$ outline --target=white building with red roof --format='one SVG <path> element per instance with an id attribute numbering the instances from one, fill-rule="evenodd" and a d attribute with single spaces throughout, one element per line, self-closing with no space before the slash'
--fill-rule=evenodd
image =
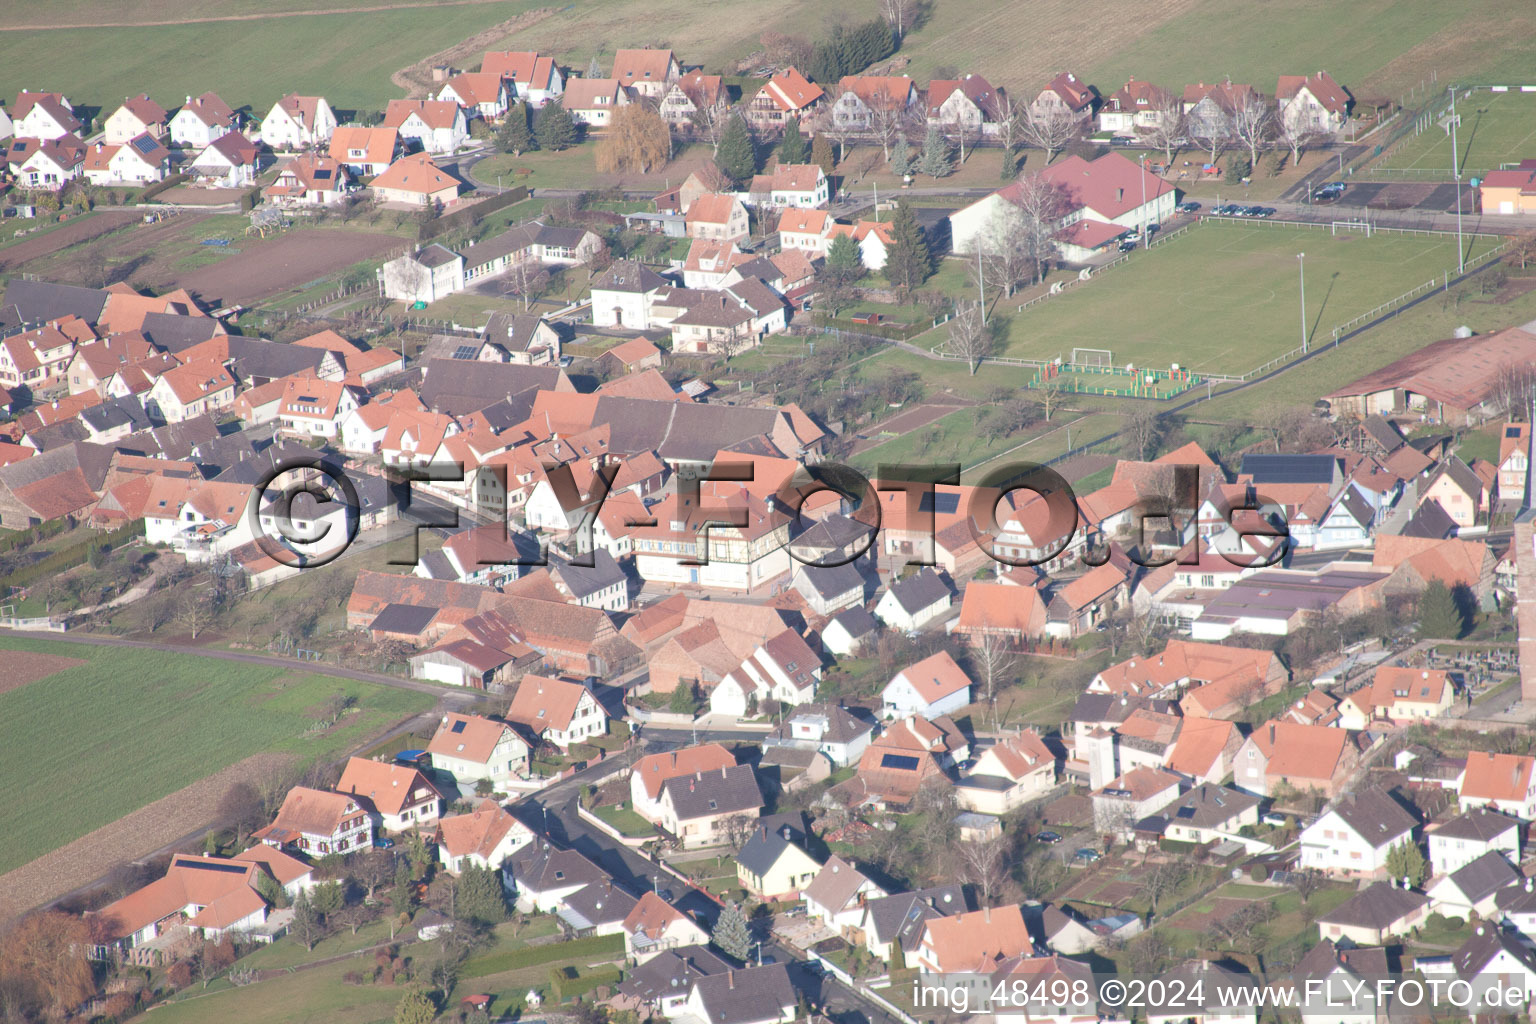
<path id="1" fill-rule="evenodd" d="M 789 707 L 813 701 L 821 674 L 821 659 L 803 638 L 792 629 L 785 629 L 758 646 L 745 660 L 716 684 L 709 696 L 711 713 L 741 717 L 747 715 L 752 706 L 771 699 Z"/>
<path id="2" fill-rule="evenodd" d="M 571 80 L 561 98 L 561 105 L 572 118 L 580 123 L 595 127 L 606 126 L 611 120 L 615 110 L 632 102 L 631 93 L 614 78 L 582 78 Z"/>
<path id="3" fill-rule="evenodd" d="M 467 142 L 469 137 L 467 119 L 459 104 L 450 100 L 416 100 L 399 99 L 389 101 L 381 126 L 396 129 L 401 139 L 417 139 L 428 154 L 451 153 Z"/>
<path id="4" fill-rule="evenodd" d="M 349 795 L 297 785 L 289 791 L 272 824 L 253 833 L 253 838 L 280 849 L 291 848 L 315 856 L 343 853 L 371 846 L 374 828 L 369 814 L 357 799 Z"/>
<path id="5" fill-rule="evenodd" d="M 443 807 L 443 797 L 421 772 L 413 767 L 351 756 L 336 787 L 337 792 L 353 795 L 372 816 L 376 827 L 391 832 L 399 832 L 438 820 Z"/>
<path id="6" fill-rule="evenodd" d="M 238 122 L 237 114 L 216 94 L 210 91 L 195 97 L 187 96 L 185 104 L 169 120 L 169 134 L 173 145 L 191 148 L 204 148 L 223 135 L 236 130 Z"/>
<path id="7" fill-rule="evenodd" d="M 239 132 L 227 132 L 219 136 L 198 152 L 189 169 L 198 182 L 228 188 L 251 187 L 262 166 L 261 149 Z"/>
<path id="8" fill-rule="evenodd" d="M 972 681 L 947 651 L 941 651 L 896 673 L 882 691 L 882 714 L 890 719 L 916 715 L 930 719 L 956 711 L 970 703 Z"/>
<path id="9" fill-rule="evenodd" d="M 83 174 L 92 184 L 100 186 L 121 184 L 142 185 L 162 180 L 166 176 L 170 153 L 157 139 L 147 133 L 142 133 L 125 143 L 119 144 L 96 143 L 88 148 L 83 165 Z"/>
<path id="10" fill-rule="evenodd" d="M 782 128 L 790 117 L 798 117 L 803 121 L 817 110 L 825 98 L 824 89 L 808 80 L 795 67 L 788 67 L 773 75 L 748 104 L 746 115 L 748 122 L 758 128 Z"/>
<path id="11" fill-rule="evenodd" d="M 438 823 L 439 834 L 438 857 L 449 874 L 458 875 L 470 866 L 499 871 L 505 861 L 534 840 L 532 831 L 492 800 L 483 800 L 471 813 L 443 817 Z"/>
<path id="12" fill-rule="evenodd" d="M 825 207 L 829 201 L 829 182 L 821 167 L 815 164 L 779 164 L 770 172 L 753 176 L 744 200 L 753 205 L 780 208 L 801 208 L 812 209 Z"/>
<path id="13" fill-rule="evenodd" d="M 437 94 L 437 100 L 456 102 L 471 117 L 479 117 L 488 121 L 499 119 L 509 107 L 510 91 L 502 77 L 494 73 L 479 72 L 475 73 L 462 73 L 449 79 Z"/>
<path id="14" fill-rule="evenodd" d="M 62 93 L 21 90 L 10 112 L 15 139 L 53 140 L 79 132 L 84 126 L 72 112 L 73 106 Z"/>
<path id="15" fill-rule="evenodd" d="M 498 74 L 509 84 L 512 102 L 524 102 L 536 109 L 561 96 L 564 90 L 565 79 L 552 57 L 542 55 L 534 51 L 490 51 L 485 54 L 480 70 L 485 73 Z"/>
<path id="16" fill-rule="evenodd" d="M 293 150 L 326 145 L 338 124 L 335 115 L 327 101 L 322 97 L 289 94 L 278 101 L 262 121 L 260 127 L 260 140 L 273 150 Z"/>
<path id="17" fill-rule="evenodd" d="M 166 134 L 168 116 L 166 110 L 149 98 L 147 93 L 125 99 L 124 103 L 107 118 L 104 128 L 105 143 L 112 145 L 122 145 L 141 134 L 147 134 L 158 140 Z"/>
<path id="18" fill-rule="evenodd" d="M 621 49 L 616 52 L 613 66 L 612 77 L 621 87 L 633 90 L 636 95 L 652 99 L 660 99 L 681 75 L 681 67 L 670 49 Z"/>
<path id="19" fill-rule="evenodd" d="M 1349 92 L 1340 85 L 1325 71 L 1319 71 L 1309 76 L 1279 75 L 1276 92 L 1280 123 L 1289 131 L 1299 134 L 1311 133 L 1328 134 L 1338 132 L 1347 124 L 1353 99 Z"/>

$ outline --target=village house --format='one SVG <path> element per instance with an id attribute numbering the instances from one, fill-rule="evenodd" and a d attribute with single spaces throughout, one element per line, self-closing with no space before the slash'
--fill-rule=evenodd
<path id="1" fill-rule="evenodd" d="M 1037 118 L 1047 118 L 1064 114 L 1074 118 L 1085 119 L 1092 115 L 1099 96 L 1094 87 L 1069 72 L 1060 72 L 1034 98 L 1029 105 Z"/>
<path id="2" fill-rule="evenodd" d="M 107 145 L 123 145 L 141 134 L 147 134 L 158 141 L 166 135 L 168 115 L 165 109 L 150 99 L 146 93 L 135 97 L 127 98 L 107 119 L 104 126 L 104 140 Z"/>
<path id="3" fill-rule="evenodd" d="M 916 715 L 931 719 L 956 711 L 970 703 L 972 682 L 947 651 L 942 651 L 897 672 L 881 691 L 882 713 L 888 720 Z"/>
<path id="4" fill-rule="evenodd" d="M 1341 131 L 1348 122 L 1352 99 L 1349 93 L 1324 70 L 1309 76 L 1279 76 L 1275 96 L 1279 109 L 1277 118 L 1287 132 L 1297 135 L 1315 134 L 1328 135 Z"/>
<path id="5" fill-rule="evenodd" d="M 673 778 L 663 782 L 658 802 L 660 813 L 655 824 L 677 839 L 683 849 L 691 849 L 719 844 L 728 840 L 731 828 L 730 819 L 758 818 L 764 803 L 751 765 L 735 765 Z"/>
<path id="6" fill-rule="evenodd" d="M 1455 691 L 1445 671 L 1418 669 L 1401 666 L 1382 666 L 1376 670 L 1371 686 L 1351 692 L 1339 704 L 1339 725 L 1345 729 L 1363 730 L 1382 723 L 1399 725 L 1443 716 L 1452 706 Z"/>
<path id="7" fill-rule="evenodd" d="M 1187 131 L 1190 138 L 1198 140 L 1226 137 L 1229 132 L 1233 114 L 1246 105 L 1261 101 L 1262 97 L 1249 84 L 1235 84 L 1228 79 L 1218 84 L 1199 83 L 1185 86 L 1182 99 Z"/>
<path id="8" fill-rule="evenodd" d="M 352 795 L 371 816 L 376 831 L 399 832 L 431 823 L 437 820 L 443 808 L 443 797 L 423 774 L 415 768 L 357 757 L 350 757 L 335 788 L 337 792 Z"/>
<path id="9" fill-rule="evenodd" d="M 870 896 L 865 903 L 863 914 L 855 934 L 862 934 L 865 950 L 894 969 L 911 969 L 916 967 L 920 945 L 926 934 L 926 923 L 933 919 L 958 915 L 969 910 L 963 888 L 958 884 L 948 884 L 884 897 Z"/>
<path id="10" fill-rule="evenodd" d="M 1031 955 L 1035 950 L 1019 905 L 1006 905 L 929 919 L 924 922 L 916 956 L 916 965 L 920 973 L 926 975 L 951 975 L 969 972 L 989 972 L 999 959 Z M 988 979 L 982 976 L 981 983 L 986 984 Z"/>
<path id="11" fill-rule="evenodd" d="M 1385 882 L 1377 881 L 1317 920 L 1320 936 L 1335 941 L 1346 939 L 1363 946 L 1382 945 L 1392 938 L 1406 935 L 1423 924 L 1430 911 L 1430 900 L 1426 895 L 1404 888 L 1398 888 L 1396 881 Z"/>
<path id="12" fill-rule="evenodd" d="M 662 785 L 670 779 L 692 775 L 698 772 L 711 772 L 735 766 L 735 758 L 724 747 L 713 742 L 667 752 L 645 755 L 636 761 L 629 772 L 631 801 L 635 811 L 653 822 L 661 817 L 660 797 Z"/>
<path id="13" fill-rule="evenodd" d="M 803 122 L 817 111 L 825 96 L 821 87 L 808 81 L 795 67 L 787 67 L 773 74 L 747 105 L 745 116 L 749 124 L 758 129 L 782 129 L 790 117 L 797 117 Z"/>
<path id="14" fill-rule="evenodd" d="M 657 101 L 665 95 L 670 85 L 681 77 L 681 68 L 670 49 L 647 49 L 621 49 L 616 52 L 613 65 L 612 78 L 624 88 L 633 90 L 636 95 Z"/>
<path id="15" fill-rule="evenodd" d="M 666 952 L 690 947 L 702 950 L 701 944 L 708 941 L 708 934 L 684 913 L 665 901 L 656 892 L 646 892 L 641 897 L 622 922 L 626 956 L 633 958 L 637 964 L 643 964 Z"/>
<path id="16" fill-rule="evenodd" d="M 1497 916 L 1497 899 L 1500 893 L 1523 882 L 1524 877 L 1501 852 L 1489 851 L 1450 873 L 1436 878 L 1425 887 L 1434 912 L 1453 919 L 1470 920 L 1475 917 L 1485 919 Z"/>
<path id="17" fill-rule="evenodd" d="M 189 167 L 189 171 L 199 183 L 222 188 L 248 188 L 253 185 L 264 164 L 260 148 L 238 132 L 228 132 L 220 135 L 199 151 Z"/>
<path id="18" fill-rule="evenodd" d="M 1300 866 L 1338 876 L 1372 876 L 1384 870 L 1390 850 L 1404 842 L 1413 842 L 1418 819 L 1386 791 L 1374 787 L 1359 790 L 1342 797 L 1302 831 Z"/>
<path id="19" fill-rule="evenodd" d="M 726 241 L 745 240 L 749 233 L 749 222 L 746 207 L 735 195 L 727 193 L 714 193 L 697 197 L 685 213 L 687 237 Z"/>
<path id="20" fill-rule="evenodd" d="M 393 202 L 441 209 L 455 200 L 461 187 L 460 180 L 441 170 L 427 154 L 414 154 L 399 159 L 371 181 L 368 187 L 380 202 Z"/>
<path id="21" fill-rule="evenodd" d="M 9 111 L 14 137 L 19 140 L 55 140 L 78 133 L 85 127 L 73 113 L 73 106 L 63 94 L 54 92 L 36 92 L 23 89 Z"/>
<path id="22" fill-rule="evenodd" d="M 1468 754 L 1466 769 L 1459 788 L 1460 809 L 1465 812 L 1482 806 L 1529 821 L 1536 816 L 1536 759 L 1529 756 L 1473 751 Z"/>
<path id="23" fill-rule="evenodd" d="M 411 100 L 400 99 L 389 101 L 381 127 L 395 129 L 401 139 L 417 139 L 427 154 L 442 154 L 454 152 L 469 140 L 467 121 L 462 108 L 456 102 L 440 100 Z"/>
<path id="24" fill-rule="evenodd" d="M 1098 122 L 1100 131 L 1124 134 L 1156 130 L 1172 112 L 1176 117 L 1180 111 L 1179 100 L 1167 90 L 1147 82 L 1137 80 L 1133 77 L 1119 90 L 1109 96 L 1098 110 Z"/>
<path id="25" fill-rule="evenodd" d="M 555 913 L 562 907 L 566 899 L 587 886 L 609 881 L 608 875 L 594 863 L 576 851 L 555 848 L 546 841 L 539 840 L 521 847 L 502 866 L 503 885 L 515 895 L 515 906 L 524 913 Z"/>
<path id="26" fill-rule="evenodd" d="M 771 587 L 790 570 L 787 519 L 772 517 L 763 501 L 728 484 L 710 482 L 700 486 L 699 507 L 683 509 L 681 495 L 670 494 L 651 510 L 657 525 L 635 528 L 632 535 L 636 570 L 640 577 L 652 583 L 691 584 L 751 593 Z M 722 525 L 734 515 L 743 525 Z"/>
<path id="27" fill-rule="evenodd" d="M 836 127 L 846 130 L 868 130 L 875 123 L 883 119 L 894 120 L 914 115 L 921 116 L 921 100 L 914 81 L 909 76 L 879 76 L 849 75 L 842 78 L 837 87 L 837 98 L 831 108 L 832 121 Z"/>
<path id="28" fill-rule="evenodd" d="M 500 119 L 509 108 L 511 93 L 503 77 L 493 72 L 482 72 L 475 73 L 461 73 L 449 79 L 437 93 L 436 100 L 457 103 L 471 117 L 478 117 L 488 122 Z"/>
<path id="29" fill-rule="evenodd" d="M 744 717 L 770 699 L 789 707 L 813 702 L 821 673 L 821 659 L 799 634 L 790 629 L 785 629 L 759 646 L 711 690 L 709 699 L 710 713 Z"/>
<path id="30" fill-rule="evenodd" d="M 1176 774 L 1148 766 L 1139 766 L 1112 780 L 1091 794 L 1095 828 L 1102 833 L 1113 833 L 1127 838 L 1139 821 L 1160 812 L 1180 796 L 1183 781 Z"/>
<path id="31" fill-rule="evenodd" d="M 889 628 L 905 631 L 918 630 L 943 615 L 951 608 L 952 593 L 944 578 L 930 568 L 924 568 L 911 575 L 892 583 L 876 604 L 872 614 Z"/>
<path id="32" fill-rule="evenodd" d="M 332 157 L 306 154 L 291 159 L 280 167 L 274 182 L 263 190 L 263 199 L 278 205 L 329 205 L 342 201 L 351 190 L 350 178 L 344 168 Z"/>
<path id="33" fill-rule="evenodd" d="M 814 259 L 824 258 L 832 236 L 832 229 L 835 223 L 832 217 L 822 209 L 803 209 L 791 207 L 784 210 L 780 215 L 777 227 L 780 249 L 801 249 Z"/>
<path id="34" fill-rule="evenodd" d="M 1490 852 L 1499 853 L 1512 863 L 1519 863 L 1521 858 L 1520 821 L 1486 808 L 1478 808 L 1426 830 L 1429 858 L 1434 875 L 1447 875 Z"/>
<path id="35" fill-rule="evenodd" d="M 382 173 L 394 162 L 401 149 L 399 131 L 395 128 L 346 125 L 337 128 L 331 137 L 328 150 L 330 156 L 344 166 L 348 172 L 361 178 L 368 178 Z"/>
<path id="36" fill-rule="evenodd" d="M 736 855 L 737 876 L 744 889 L 756 898 L 765 902 L 798 901 L 823 865 L 806 851 L 807 837 L 802 829 L 788 822 L 763 820 L 757 824 Z"/>
<path id="37" fill-rule="evenodd" d="M 328 103 L 323 97 L 311 97 L 289 94 L 277 102 L 262 121 L 260 127 L 261 141 L 275 151 L 317 148 L 326 144 L 339 123 Z"/>
<path id="38" fill-rule="evenodd" d="M 510 90 L 509 99 L 514 102 L 524 102 L 534 109 L 542 108 L 547 102 L 559 98 L 563 92 L 565 79 L 554 59 L 532 51 L 490 51 L 485 54 L 480 70 L 484 73 L 496 74 L 506 81 Z"/>
<path id="39" fill-rule="evenodd" d="M 1001 816 L 1050 791 L 1056 784 L 1057 758 L 1033 729 L 1027 729 L 1001 739 L 983 751 L 972 769 L 955 784 L 955 794 L 958 805 L 965 810 Z"/>
<path id="40" fill-rule="evenodd" d="M 1002 112 L 1006 97 L 979 74 L 968 74 L 957 80 L 932 80 L 926 95 L 927 123 L 953 131 L 959 130 L 979 137 L 986 124 L 997 121 Z"/>
<path id="41" fill-rule="evenodd" d="M 59 137 L 44 139 L 30 139 L 13 143 L 9 155 L 10 168 L 18 184 L 30 189 L 39 189 L 57 192 L 82 174 L 87 154 L 87 146 L 71 133 Z"/>
<path id="42" fill-rule="evenodd" d="M 184 104 L 169 121 L 169 131 L 171 142 L 177 146 L 196 149 L 203 149 L 222 136 L 238 129 L 238 118 L 232 109 L 216 94 L 210 91 L 196 97 L 188 96 Z"/>
<path id="43" fill-rule="evenodd" d="M 527 743 L 507 723 L 487 718 L 450 712 L 444 716 L 427 749 L 435 769 L 447 773 L 462 785 L 473 786 L 481 780 L 489 780 L 492 785 L 504 788 L 528 774 L 529 750 Z"/>
<path id="44" fill-rule="evenodd" d="M 850 864 L 834 853 L 801 893 L 807 919 L 820 922 L 852 943 L 856 937 L 861 944 L 863 939 L 858 934 L 868 901 L 886 896 L 886 891 Z"/>
<path id="45" fill-rule="evenodd" d="M 514 696 L 506 716 L 508 722 L 523 727 L 538 739 L 549 742 L 563 750 L 590 737 L 605 735 L 608 729 L 608 714 L 586 686 L 579 683 L 531 674 L 524 676 Z"/>
<path id="46" fill-rule="evenodd" d="M 569 81 L 560 101 L 562 107 L 576 122 L 595 128 L 602 128 L 608 125 L 617 109 L 632 102 L 631 94 L 618 80 L 611 78 L 574 78 Z"/>
<path id="47" fill-rule="evenodd" d="M 157 378 L 145 397 L 145 408 L 167 423 L 176 423 L 207 413 L 213 413 L 232 406 L 235 398 L 235 379 L 228 369 L 212 358 L 186 363 L 168 370 Z"/>
<path id="48" fill-rule="evenodd" d="M 272 824 L 252 833 L 252 837 L 279 849 L 290 848 L 316 857 L 353 851 L 371 846 L 374 832 L 371 817 L 354 796 L 296 785 L 287 794 Z"/>
<path id="49" fill-rule="evenodd" d="M 422 302 L 431 303 L 463 290 L 465 284 L 464 257 L 435 242 L 381 264 L 377 272 L 377 279 L 381 293 L 387 298 L 407 303 Z"/>
<path id="50" fill-rule="evenodd" d="M 659 112 L 665 122 L 676 129 L 687 129 L 721 115 L 729 105 L 728 95 L 720 75 L 705 75 L 700 69 L 682 75 L 669 86 L 659 105 Z"/>
<path id="51" fill-rule="evenodd" d="M 650 311 L 654 297 L 671 287 L 670 281 L 636 261 L 617 260 L 593 281 L 589 288 L 594 326 L 615 327 L 644 330 L 654 326 Z"/>
<path id="52" fill-rule="evenodd" d="M 1282 782 L 1301 792 L 1315 790 L 1327 797 L 1336 793 L 1359 760 L 1358 748 L 1348 730 L 1315 725 L 1302 725 L 1286 721 L 1274 721 L 1257 726 L 1239 749 L 1234 770 L 1234 785 L 1258 796 L 1269 796 Z"/>
<path id="53" fill-rule="evenodd" d="M 1241 839 L 1240 833 L 1243 828 L 1257 826 L 1259 819 L 1260 798 L 1228 787 L 1205 782 L 1184 793 L 1160 813 L 1167 823 L 1163 835 L 1175 841 L 1201 844 Z"/>
<path id="54" fill-rule="evenodd" d="M 778 163 L 771 172 L 753 176 L 747 190 L 747 202 L 755 206 L 777 209 L 791 208 L 812 209 L 826 206 L 830 197 L 829 181 L 820 166 L 813 164 L 799 164 L 795 165 Z M 690 208 L 690 219 L 694 211 Z"/>
<path id="55" fill-rule="evenodd" d="M 780 724 L 763 738 L 764 750 L 780 747 L 818 751 L 839 769 L 855 763 L 872 740 L 875 727 L 873 723 L 857 716 L 843 706 L 825 703 L 803 704 L 786 711 Z"/>
<path id="56" fill-rule="evenodd" d="M 442 817 L 437 824 L 440 839 L 437 847 L 439 860 L 450 874 L 459 875 L 470 866 L 499 872 L 506 861 L 518 851 L 534 842 L 533 832 L 492 800 L 482 800 L 471 813 Z"/>

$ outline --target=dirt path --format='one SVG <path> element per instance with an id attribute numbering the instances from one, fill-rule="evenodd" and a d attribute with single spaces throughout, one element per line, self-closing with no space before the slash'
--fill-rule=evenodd
<path id="1" fill-rule="evenodd" d="M 953 395 L 935 395 L 925 399 L 923 403 L 901 412 L 860 432 L 866 436 L 854 445 L 850 453 L 856 455 L 891 441 L 902 435 L 929 425 L 958 410 L 976 404 L 971 400 Z"/>
<path id="2" fill-rule="evenodd" d="M 153 20 L 121 22 L 107 21 L 76 24 L 35 24 L 0 26 L 0 31 L 11 32 L 61 29 L 126 28 L 168 26 L 199 23 L 253 21 L 283 18 L 377 12 L 404 9 L 461 6 L 477 6 L 504 2 L 504 0 L 423 0 L 423 2 L 407 2 L 336 8 L 316 8 L 307 10 Z"/>
<path id="3" fill-rule="evenodd" d="M 215 818 L 218 804 L 230 784 L 286 764 L 293 755 L 269 753 L 252 756 L 147 805 L 60 848 L 0 876 L 0 922 L 28 909 L 55 899 L 107 874 L 117 865 L 153 855 L 169 841 L 187 835 Z"/>

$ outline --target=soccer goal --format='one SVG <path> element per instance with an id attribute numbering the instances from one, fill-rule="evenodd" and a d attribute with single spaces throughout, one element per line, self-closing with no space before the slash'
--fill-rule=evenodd
<path id="1" fill-rule="evenodd" d="M 1336 237 L 1341 234 L 1354 235 L 1358 234 L 1370 238 L 1372 234 L 1372 226 L 1369 221 L 1355 220 L 1348 221 L 1335 221 L 1331 222 L 1332 235 Z"/>
<path id="2" fill-rule="evenodd" d="M 1107 369 L 1112 366 L 1112 350 L 1092 348 L 1083 348 L 1075 347 L 1072 352 L 1071 364 L 1077 366 Z"/>

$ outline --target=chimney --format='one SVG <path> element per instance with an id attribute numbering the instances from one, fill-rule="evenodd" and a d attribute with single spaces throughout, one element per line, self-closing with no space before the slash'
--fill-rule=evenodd
<path id="1" fill-rule="evenodd" d="M 732 990 L 734 989 L 734 969 L 728 969 L 728 988 Z"/>
<path id="2" fill-rule="evenodd" d="M 1274 723 L 1270 723 L 1269 728 L 1269 742 L 1273 745 L 1276 741 L 1276 727 Z"/>

